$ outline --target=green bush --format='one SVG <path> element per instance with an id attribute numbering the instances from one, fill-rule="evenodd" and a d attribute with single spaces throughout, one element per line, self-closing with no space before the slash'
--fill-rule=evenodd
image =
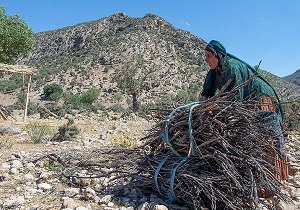
<path id="1" fill-rule="evenodd" d="M 65 105 L 72 105 L 74 107 L 79 107 L 81 103 L 80 100 L 80 95 L 71 93 L 68 93 L 64 95 L 64 101 Z"/>
<path id="2" fill-rule="evenodd" d="M 46 100 L 55 101 L 57 101 L 62 97 L 63 91 L 62 87 L 59 84 L 55 83 L 51 83 L 53 84 L 49 84 L 44 87 L 43 94 Z"/>
<path id="3" fill-rule="evenodd" d="M 80 98 L 80 102 L 84 104 L 91 104 L 98 99 L 99 95 L 99 90 L 96 88 L 91 88 L 85 92 L 81 94 Z"/>
<path id="4" fill-rule="evenodd" d="M 175 95 L 175 100 L 181 104 L 185 104 L 189 102 L 190 98 L 190 96 L 188 92 L 189 91 L 183 90 L 178 90 L 176 96 Z"/>
<path id="5" fill-rule="evenodd" d="M 26 92 L 19 92 L 21 93 L 17 94 L 17 100 L 16 104 L 19 104 L 24 106 L 26 101 Z"/>
<path id="6" fill-rule="evenodd" d="M 114 111 L 112 112 L 117 112 L 121 113 L 125 111 L 125 110 L 121 104 L 113 104 L 110 108 L 109 106 L 109 110 Z"/>
<path id="7" fill-rule="evenodd" d="M 114 101 L 118 101 L 118 102 L 122 100 L 123 98 L 123 97 L 122 93 L 118 92 L 113 95 L 113 99 Z"/>
<path id="8" fill-rule="evenodd" d="M 8 92 L 16 90 L 17 88 L 21 88 L 23 84 L 23 80 L 22 80 L 21 76 L 18 75 L 14 75 L 12 76 L 8 79 L 6 80 L 0 81 L 0 91 L 4 92 Z M 25 79 L 25 83 L 27 80 L 28 79 Z"/>

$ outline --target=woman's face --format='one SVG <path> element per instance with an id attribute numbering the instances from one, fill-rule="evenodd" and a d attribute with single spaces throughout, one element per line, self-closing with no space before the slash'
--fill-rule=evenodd
<path id="1" fill-rule="evenodd" d="M 209 51 L 205 50 L 205 60 L 208 65 L 209 65 L 210 69 L 216 69 L 218 65 L 218 58 L 217 58 Z"/>

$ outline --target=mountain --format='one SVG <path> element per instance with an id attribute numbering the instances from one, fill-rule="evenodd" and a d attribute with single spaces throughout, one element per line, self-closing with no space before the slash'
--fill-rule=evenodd
<path id="1" fill-rule="evenodd" d="M 168 96 L 179 94 L 179 90 L 188 90 L 197 95 L 200 91 L 208 68 L 203 59 L 204 49 L 207 43 L 202 39 L 186 31 L 178 29 L 159 16 L 152 14 L 147 14 L 141 18 L 132 18 L 124 13 L 117 13 L 110 16 L 94 21 L 79 24 L 56 30 L 36 33 L 36 45 L 29 57 L 18 60 L 18 64 L 24 64 L 39 68 L 39 74 L 33 78 L 33 88 L 36 98 L 40 97 L 44 85 L 54 82 L 58 83 L 67 91 L 74 93 L 80 93 L 92 87 L 100 89 L 100 102 L 114 102 L 113 95 L 120 91 L 112 79 L 117 70 L 125 69 L 139 57 L 143 59 L 145 68 L 154 68 L 152 76 L 146 79 L 147 89 L 141 96 L 141 101 L 150 101 L 161 100 Z M 273 75 L 275 87 L 282 98 L 286 99 L 292 95 L 294 99 L 300 96 L 299 86 Z"/>
<path id="2" fill-rule="evenodd" d="M 297 70 L 297 71 L 290 75 L 284 77 L 282 78 L 290 82 L 294 83 L 298 85 L 300 85 L 300 69 Z"/>
<path id="3" fill-rule="evenodd" d="M 260 73 L 273 85 L 276 90 L 277 93 L 283 102 L 290 101 L 300 100 L 300 86 L 284 78 L 281 78 L 264 70 L 260 70 Z"/>
<path id="4" fill-rule="evenodd" d="M 56 30 L 39 33 L 36 34 L 36 44 L 34 49 L 28 58 L 22 59 L 17 63 L 38 67 L 40 73 L 33 79 L 33 89 L 40 92 L 43 85 L 52 82 L 56 82 L 62 85 L 65 89 L 76 93 L 81 92 L 93 86 L 100 89 L 102 96 L 107 96 L 111 93 L 117 91 L 116 86 L 111 79 L 117 69 L 123 69 L 135 59 L 139 54 L 145 61 L 145 66 L 149 68 L 155 68 L 155 71 L 151 78 L 151 81 L 145 81 L 150 84 L 149 90 L 142 96 L 146 98 L 153 95 L 163 93 L 174 94 L 181 88 L 199 89 L 202 85 L 202 81 L 208 70 L 208 68 L 204 62 L 203 57 L 204 47 L 207 45 L 205 41 L 186 31 L 174 28 L 172 25 L 163 19 L 153 14 L 148 14 L 141 18 L 132 18 L 123 13 L 116 13 L 114 15 L 95 21 L 80 24 Z"/>

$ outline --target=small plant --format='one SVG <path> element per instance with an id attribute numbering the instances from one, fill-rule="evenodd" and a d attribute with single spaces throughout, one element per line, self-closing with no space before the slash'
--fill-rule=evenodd
<path id="1" fill-rule="evenodd" d="M 121 113 L 125 111 L 124 107 L 120 104 L 118 102 L 117 104 L 113 104 L 113 105 L 109 107 L 109 111 L 110 110 L 114 112 Z"/>
<path id="2" fill-rule="evenodd" d="M 49 160 L 45 160 L 43 163 L 43 166 L 50 169 L 50 170 L 57 171 L 62 171 L 64 168 L 64 166 L 60 163 L 56 161 L 54 161 L 50 159 Z"/>
<path id="3" fill-rule="evenodd" d="M 115 138 L 113 142 L 114 146 L 124 148 L 133 148 L 137 146 L 138 145 L 136 141 L 134 141 L 132 137 L 128 134 L 130 133 L 125 132 L 120 134 Z"/>
<path id="4" fill-rule="evenodd" d="M 34 121 L 35 122 L 30 122 L 29 124 L 25 126 L 25 129 L 29 134 L 31 138 L 34 143 L 41 143 L 41 142 L 46 140 L 49 139 L 49 138 L 52 133 L 52 129 L 50 125 L 46 123 L 42 122 Z"/>
<path id="5" fill-rule="evenodd" d="M 118 92 L 113 95 L 113 100 L 119 102 L 123 99 L 123 97 L 122 93 Z"/>
<path id="6" fill-rule="evenodd" d="M 85 92 L 81 94 L 80 98 L 80 102 L 84 104 L 91 104 L 97 100 L 99 96 L 99 90 L 96 88 L 91 88 Z"/>
<path id="7" fill-rule="evenodd" d="M 74 123 L 74 119 L 68 119 L 68 120 L 67 124 L 64 125 L 59 127 L 59 131 L 58 132 L 52 139 L 52 141 L 59 141 L 59 142 L 63 141 L 67 141 L 72 140 L 78 133 L 79 135 L 79 130 L 77 126 L 73 125 Z"/>
<path id="8" fill-rule="evenodd" d="M 10 137 L 7 135 L 2 135 L 4 134 L 0 135 L 0 149 L 5 148 L 11 148 L 12 144 L 10 140 Z"/>

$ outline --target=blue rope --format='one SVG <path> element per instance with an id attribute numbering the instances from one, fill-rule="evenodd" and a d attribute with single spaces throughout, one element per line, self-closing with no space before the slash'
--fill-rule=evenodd
<path id="1" fill-rule="evenodd" d="M 182 157 L 182 159 L 173 170 L 170 177 L 167 181 L 170 183 L 167 196 L 170 203 L 172 203 L 175 199 L 176 198 L 174 190 L 174 185 L 175 175 L 178 168 L 179 167 L 189 158 L 188 156 L 184 157 L 181 156 L 172 146 L 169 140 L 169 125 L 170 121 L 175 113 L 180 110 L 189 109 L 189 113 L 188 124 L 189 130 L 190 150 L 191 152 L 194 156 L 194 141 L 192 125 L 192 112 L 194 108 L 202 104 L 199 100 L 198 102 L 195 102 L 182 106 L 176 108 L 167 116 L 164 130 L 160 135 L 163 142 L 167 144 L 170 149 L 176 156 L 181 157 Z M 158 176 L 160 171 L 165 162 L 171 157 L 169 156 L 164 157 L 162 160 L 155 171 L 154 179 L 157 190 L 160 194 L 164 196 L 159 187 L 158 180 Z"/>
<path id="2" fill-rule="evenodd" d="M 189 114 L 188 124 L 189 128 L 189 132 L 190 146 L 190 150 L 192 155 L 194 155 L 194 139 L 193 135 L 192 122 L 192 112 L 194 108 L 200 105 L 200 103 L 196 103 L 198 104 L 195 104 L 190 107 Z"/>
<path id="3" fill-rule="evenodd" d="M 177 165 L 174 169 L 171 174 L 170 180 L 170 184 L 168 197 L 168 201 L 171 203 L 173 202 L 176 197 L 175 195 L 174 188 L 174 183 L 176 171 L 180 165 L 181 166 L 188 158 L 189 157 L 183 157 L 182 159 Z"/>
<path id="4" fill-rule="evenodd" d="M 161 169 L 163 165 L 167 160 L 170 156 L 166 156 L 160 163 L 157 168 L 155 172 L 155 177 L 154 175 L 155 183 L 156 187 L 159 193 L 162 195 L 162 194 L 159 188 L 158 183 L 158 176 L 159 172 Z"/>
<path id="5" fill-rule="evenodd" d="M 199 106 L 198 105 L 202 103 L 198 101 L 199 102 L 194 102 L 186 105 L 175 108 L 169 115 L 166 120 L 165 128 L 164 132 L 162 132 L 160 136 L 161 136 L 162 140 L 166 143 L 174 154 L 180 157 L 181 156 L 172 146 L 169 140 L 169 134 L 168 136 L 169 127 L 169 123 L 170 121 L 173 117 L 174 113 L 178 111 L 179 110 L 181 110 L 193 107 L 195 105 Z M 190 129 L 190 133 L 192 132 Z M 189 124 L 191 124 L 190 121 Z M 191 125 L 190 128 L 191 130 Z"/>

